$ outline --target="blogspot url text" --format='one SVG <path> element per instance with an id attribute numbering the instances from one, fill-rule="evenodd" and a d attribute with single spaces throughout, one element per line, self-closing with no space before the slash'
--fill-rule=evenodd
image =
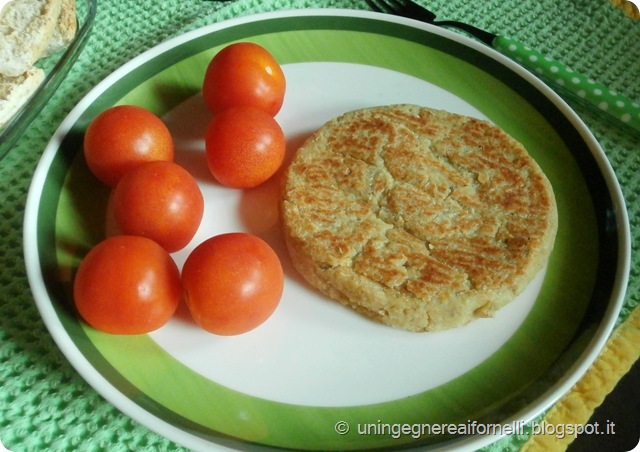
<path id="1" fill-rule="evenodd" d="M 447 424 L 429 423 L 387 423 L 380 421 L 372 423 L 359 423 L 352 426 L 347 421 L 340 421 L 335 424 L 336 433 L 343 435 L 353 432 L 363 436 L 387 436 L 396 439 L 408 436 L 417 439 L 425 436 L 440 435 L 495 435 L 499 436 L 528 434 L 535 435 L 552 435 L 559 439 L 569 436 L 576 437 L 580 435 L 615 435 L 615 424 L 609 420 L 603 424 L 598 422 L 583 424 L 554 424 L 543 421 L 526 424 L 522 421 L 505 424 L 499 424 L 481 423 L 469 420 L 465 423 L 451 423 Z"/>

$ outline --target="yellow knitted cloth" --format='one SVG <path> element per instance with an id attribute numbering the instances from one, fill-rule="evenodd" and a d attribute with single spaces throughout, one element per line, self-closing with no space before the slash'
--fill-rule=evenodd
<path id="1" fill-rule="evenodd" d="M 626 0 L 610 0 L 614 5 L 620 8 L 624 11 L 627 16 L 640 20 L 640 12 L 638 8 L 635 4 L 630 1 Z"/>
<path id="2" fill-rule="evenodd" d="M 596 360 L 578 383 L 549 410 L 544 419 L 545 424 L 555 425 L 559 427 L 571 424 L 586 424 L 596 408 L 600 405 L 620 380 L 640 357 L 640 309 L 635 309 L 626 320 L 615 330 Z M 565 435 L 562 439 L 551 433 L 550 434 L 532 435 L 523 448 L 523 452 L 546 451 L 560 451 L 565 450 L 575 437 L 575 435 Z M 559 430 L 551 428 L 546 431 L 555 432 Z"/>

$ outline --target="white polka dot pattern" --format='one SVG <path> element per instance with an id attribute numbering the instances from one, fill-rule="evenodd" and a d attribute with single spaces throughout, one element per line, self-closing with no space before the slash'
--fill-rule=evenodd
<path id="1" fill-rule="evenodd" d="M 584 100 L 621 122 L 635 129 L 640 132 L 640 103 L 634 101 L 575 71 L 559 62 L 512 39 L 498 35 L 492 44 L 496 50 L 512 59 L 542 78 Z"/>

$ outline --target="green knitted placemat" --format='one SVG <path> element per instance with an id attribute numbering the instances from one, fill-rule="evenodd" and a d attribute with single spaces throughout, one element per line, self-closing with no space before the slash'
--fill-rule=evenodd
<path id="1" fill-rule="evenodd" d="M 10 450 L 177 450 L 181 448 L 130 419 L 98 395 L 70 366 L 53 341 L 37 311 L 28 284 L 23 258 L 22 231 L 26 196 L 35 167 L 51 135 L 75 104 L 94 86 L 114 70 L 143 51 L 169 38 L 200 26 L 243 15 L 281 9 L 318 7 L 367 9 L 365 1 L 345 0 L 240 0 L 233 2 L 216 2 L 200 0 L 117 0 L 100 2 L 92 36 L 66 80 L 18 143 L 0 163 L 0 260 L 0 441 Z M 512 0 L 430 0 L 429 5 L 442 17 L 463 20 L 493 31 L 517 38 L 530 46 L 552 55 L 579 71 L 635 99 L 640 100 L 640 22 L 632 20 L 608 0 L 539 0 L 535 2 Z M 589 111 L 574 104 L 576 111 L 591 129 L 605 151 L 620 181 L 628 206 L 634 250 L 640 249 L 640 140 L 617 130 Z M 639 303 L 640 259 L 637 251 L 632 256 L 630 284 L 618 324 L 623 323 Z M 517 450 L 528 437 L 524 436 L 503 438 L 489 449 Z"/>

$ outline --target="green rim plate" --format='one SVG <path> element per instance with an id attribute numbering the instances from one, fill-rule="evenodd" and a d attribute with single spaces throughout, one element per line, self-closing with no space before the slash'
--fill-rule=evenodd
<path id="1" fill-rule="evenodd" d="M 422 434 L 415 425 L 518 423 L 532 419 L 568 390 L 592 362 L 613 327 L 623 298 L 628 273 L 629 247 L 628 223 L 620 189 L 601 149 L 576 115 L 556 96 L 532 76 L 494 52 L 466 38 L 417 22 L 370 13 L 338 10 L 305 10 L 264 14 L 208 26 L 166 42 L 129 62 L 94 88 L 70 114 L 50 142 L 36 171 L 27 203 L 24 238 L 27 269 L 35 301 L 54 339 L 78 372 L 108 400 L 135 419 L 172 440 L 195 450 L 213 444 L 245 448 L 247 444 L 298 449 L 339 450 L 399 446 L 434 446 L 460 443 L 477 449 L 497 438 L 486 434 Z M 90 176 L 82 157 L 82 135 L 92 117 L 110 106 L 123 103 L 138 104 L 162 116 L 197 94 L 208 62 L 219 49 L 236 40 L 250 40 L 266 46 L 283 65 L 318 62 L 356 64 L 405 74 L 432 84 L 461 99 L 522 142 L 547 174 L 557 197 L 560 223 L 556 245 L 534 305 L 514 334 L 494 353 L 465 373 L 435 387 L 395 400 L 351 406 L 316 406 L 281 402 L 243 393 L 206 378 L 175 359 L 148 335 L 121 338 L 96 332 L 79 321 L 73 310 L 71 288 L 72 274 L 84 254 L 101 239 L 108 192 Z M 408 425 L 403 433 L 393 426 Z M 370 434 L 361 433 L 367 423 Z M 347 424 L 350 430 L 337 432 Z"/>

